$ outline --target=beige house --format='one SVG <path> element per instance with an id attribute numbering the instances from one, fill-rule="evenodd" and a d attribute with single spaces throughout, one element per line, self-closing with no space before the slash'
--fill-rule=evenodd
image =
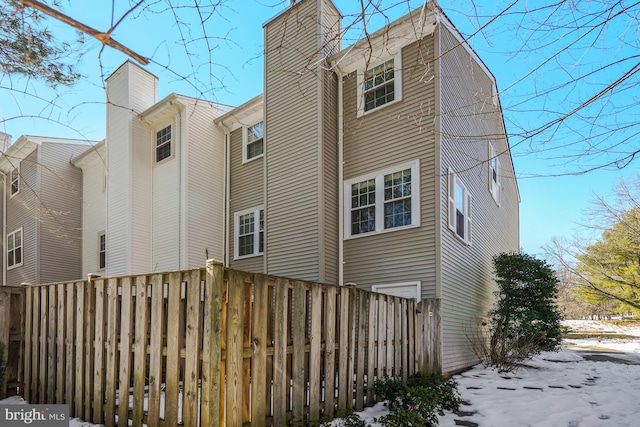
<path id="1" fill-rule="evenodd" d="M 92 273 L 111 276 L 203 267 L 206 259 L 217 258 L 232 268 L 340 285 L 353 284 L 363 288 L 434 302 L 441 330 L 442 371 L 452 372 L 477 362 L 467 337 L 489 309 L 493 300 L 492 256 L 519 248 L 519 195 L 494 77 L 437 6 L 430 4 L 401 18 L 344 50 L 341 41 L 341 16 L 331 0 L 304 0 L 295 2 L 265 24 L 264 93 L 235 108 L 174 94 L 157 101 L 157 77 L 128 61 L 107 78 L 107 133 L 105 141 L 74 158 L 71 170 L 82 170 L 82 245 L 82 266 L 73 279 Z M 9 163 L 4 159 L 5 189 L 11 188 Z M 43 282 L 51 279 L 30 275 L 29 281 Z"/>
<path id="2" fill-rule="evenodd" d="M 230 267 L 329 283 L 355 283 L 360 287 L 405 296 L 440 301 L 443 372 L 451 372 L 477 362 L 468 341 L 472 328 L 480 321 L 492 304 L 492 255 L 519 249 L 519 196 L 494 77 L 437 6 L 410 13 L 363 40 L 341 50 L 339 13 L 330 0 L 306 0 L 296 3 L 265 24 L 265 93 L 215 120 L 226 132 L 229 147 L 227 263 Z"/>

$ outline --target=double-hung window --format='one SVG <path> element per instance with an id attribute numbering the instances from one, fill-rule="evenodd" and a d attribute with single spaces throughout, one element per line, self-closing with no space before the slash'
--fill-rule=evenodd
<path id="1" fill-rule="evenodd" d="M 172 127 L 170 125 L 156 132 L 156 163 L 161 161 L 171 156 Z"/>
<path id="2" fill-rule="evenodd" d="M 254 256 L 262 255 L 264 251 L 264 207 L 259 207 L 252 209 L 238 212 L 234 215 L 235 243 L 235 251 L 234 255 L 235 259 Z"/>
<path id="3" fill-rule="evenodd" d="M 498 205 L 500 204 L 500 191 L 501 187 L 500 168 L 500 162 L 497 154 L 492 143 L 489 143 L 489 190 L 491 193 L 493 198 Z"/>
<path id="4" fill-rule="evenodd" d="M 359 75 L 358 89 L 360 102 L 358 112 L 358 116 L 393 102 L 401 99 L 401 57 L 398 53 L 396 56 L 380 64 L 374 66 Z"/>
<path id="5" fill-rule="evenodd" d="M 457 175 L 449 168 L 448 175 L 448 196 L 449 200 L 448 207 L 448 225 L 457 237 L 466 243 L 471 245 L 471 226 L 472 222 L 471 213 L 471 203 L 472 197 L 465 186 Z"/>
<path id="6" fill-rule="evenodd" d="M 419 161 L 410 163 L 387 169 L 371 175 L 353 179 L 345 182 L 345 237 L 351 237 L 360 235 L 390 231 L 419 225 Z"/>
<path id="7" fill-rule="evenodd" d="M 264 127 L 262 121 L 250 126 L 244 128 L 243 143 L 243 163 L 262 156 L 264 152 Z"/>
<path id="8" fill-rule="evenodd" d="M 11 197 L 17 194 L 20 190 L 20 173 L 19 166 L 11 170 L 10 177 L 10 195 Z"/>
<path id="9" fill-rule="evenodd" d="M 106 266 L 106 236 L 104 233 L 100 233 L 98 237 L 98 268 L 101 270 L 105 268 Z"/>
<path id="10" fill-rule="evenodd" d="M 7 235 L 7 267 L 11 268 L 19 266 L 23 264 L 23 229 L 21 228 Z"/>

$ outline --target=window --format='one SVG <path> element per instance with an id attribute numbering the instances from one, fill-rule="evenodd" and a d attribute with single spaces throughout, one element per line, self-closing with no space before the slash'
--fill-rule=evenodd
<path id="1" fill-rule="evenodd" d="M 243 143 L 243 162 L 246 162 L 255 158 L 257 158 L 263 155 L 264 147 L 263 139 L 264 131 L 263 122 L 259 122 L 251 126 L 244 128 Z"/>
<path id="2" fill-rule="evenodd" d="M 22 265 L 23 261 L 23 229 L 21 228 L 7 235 L 7 267 L 10 268 L 16 267 Z"/>
<path id="3" fill-rule="evenodd" d="M 378 108 L 382 106 L 401 99 L 401 57 L 398 53 L 395 57 L 390 59 L 385 62 L 375 66 L 358 75 L 358 87 L 360 103 L 358 110 L 358 116 Z"/>
<path id="4" fill-rule="evenodd" d="M 103 270 L 106 266 L 106 236 L 104 233 L 100 233 L 98 237 L 98 269 Z"/>
<path id="5" fill-rule="evenodd" d="M 471 196 L 464 185 L 458 177 L 449 168 L 448 175 L 448 192 L 449 194 L 448 217 L 449 228 L 454 232 L 457 237 L 463 240 L 467 244 L 471 244 Z"/>
<path id="6" fill-rule="evenodd" d="M 500 191 L 501 187 L 500 170 L 500 162 L 498 156 L 495 151 L 493 144 L 489 142 L 489 189 L 495 201 L 499 206 L 500 202 Z"/>
<path id="7" fill-rule="evenodd" d="M 13 196 L 19 192 L 20 188 L 20 174 L 19 167 L 16 167 L 11 171 L 10 176 L 10 196 Z"/>
<path id="8" fill-rule="evenodd" d="M 414 282 L 407 282 L 394 284 L 372 285 L 371 288 L 372 291 L 388 295 L 400 297 L 405 298 L 415 298 L 418 303 L 421 299 L 421 281 L 416 281 Z"/>
<path id="9" fill-rule="evenodd" d="M 264 210 L 262 206 L 258 208 L 242 211 L 235 214 L 234 222 L 235 226 L 235 259 L 253 256 L 262 255 L 264 251 Z"/>
<path id="10" fill-rule="evenodd" d="M 345 238 L 370 233 L 376 233 L 394 230 L 419 225 L 419 161 L 415 162 L 388 169 L 371 176 L 353 179 L 345 182 L 345 215 L 348 219 L 345 223 Z"/>
<path id="11" fill-rule="evenodd" d="M 171 143 L 172 133 L 171 124 L 156 133 L 156 162 L 159 162 L 171 156 Z"/>

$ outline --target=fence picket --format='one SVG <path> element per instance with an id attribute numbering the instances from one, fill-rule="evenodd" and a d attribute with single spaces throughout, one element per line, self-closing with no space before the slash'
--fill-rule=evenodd
<path id="1" fill-rule="evenodd" d="M 106 282 L 106 311 L 105 352 L 105 387 L 104 398 L 105 427 L 113 427 L 115 423 L 115 414 L 116 392 L 118 376 L 117 365 L 117 348 L 119 331 L 118 324 L 118 279 L 112 278 Z"/>
<path id="2" fill-rule="evenodd" d="M 266 372 L 264 372 L 264 366 L 266 366 L 267 334 L 268 289 L 263 275 L 255 275 L 254 280 L 254 303 L 252 315 L 251 330 L 251 346 L 252 350 L 251 367 L 252 372 L 251 395 L 251 425 L 261 427 L 265 425 L 264 416 L 266 412 L 266 400 L 267 396 L 266 383 Z"/>
<path id="3" fill-rule="evenodd" d="M 134 313 L 132 309 L 133 287 L 132 281 L 130 277 L 124 277 L 121 281 L 121 288 L 122 290 L 120 316 L 121 317 L 119 334 L 120 338 L 119 359 L 119 376 L 117 384 L 118 390 L 118 402 L 117 406 L 118 424 L 119 427 L 124 427 L 128 426 L 129 410 L 129 397 L 131 366 L 132 335 L 133 319 Z"/>
<path id="4" fill-rule="evenodd" d="M 202 287 L 201 270 L 194 270 L 185 278 L 188 283 L 186 298 L 186 329 L 185 346 L 188 350 L 185 354 L 185 372 L 183 398 L 183 421 L 184 425 L 197 425 L 199 377 L 200 344 L 199 340 L 200 336 L 200 299 Z"/>
<path id="5" fill-rule="evenodd" d="M 322 300 L 322 285 L 313 283 L 311 293 L 311 302 L 310 311 L 311 321 L 310 340 L 309 363 L 309 420 L 311 423 L 320 421 L 321 385 L 321 381 L 320 377 L 322 369 L 321 356 L 321 350 L 322 334 L 321 325 L 323 314 Z"/>
<path id="6" fill-rule="evenodd" d="M 148 311 L 147 279 L 144 275 L 136 277 L 135 326 L 133 352 L 134 350 L 134 386 L 133 405 L 132 422 L 133 427 L 141 427 L 143 422 L 144 408 L 144 398 L 146 382 L 146 349 L 148 317 L 147 309 Z"/>

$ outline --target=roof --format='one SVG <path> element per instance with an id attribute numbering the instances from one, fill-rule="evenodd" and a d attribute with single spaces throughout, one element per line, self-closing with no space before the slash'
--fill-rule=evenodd
<path id="1" fill-rule="evenodd" d="M 27 135 L 22 135 L 12 144 L 0 158 L 0 171 L 4 173 L 8 173 L 17 166 L 17 164 L 28 156 L 39 146 L 43 144 L 58 144 L 81 145 L 85 145 L 88 147 L 96 143 L 96 141 L 50 137 Z"/>

